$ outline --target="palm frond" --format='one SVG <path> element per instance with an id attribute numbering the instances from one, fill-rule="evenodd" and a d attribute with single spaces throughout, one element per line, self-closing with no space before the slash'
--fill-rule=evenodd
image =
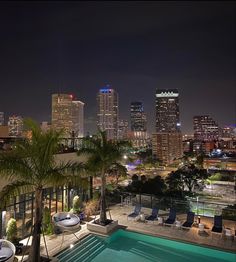
<path id="1" fill-rule="evenodd" d="M 23 158 L 19 158 L 16 154 L 12 153 L 14 154 L 9 153 L 11 154 L 1 154 L 0 157 L 0 172 L 2 176 L 8 179 L 18 179 L 18 178 L 22 180 L 30 181 L 32 177 L 32 170 L 30 164 L 27 159 Z"/>

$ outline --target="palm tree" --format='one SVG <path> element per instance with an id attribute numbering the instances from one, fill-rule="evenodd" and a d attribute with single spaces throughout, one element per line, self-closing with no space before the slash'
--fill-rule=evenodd
<path id="1" fill-rule="evenodd" d="M 85 154 L 88 156 L 87 164 L 87 168 L 91 171 L 96 175 L 100 176 L 101 180 L 101 190 L 100 213 L 100 224 L 105 225 L 107 221 L 106 212 L 106 200 L 105 196 L 106 180 L 106 175 L 108 175 L 110 170 L 116 166 L 119 168 L 120 162 L 122 158 L 124 149 L 131 144 L 127 141 L 116 141 L 108 140 L 105 131 L 99 131 L 97 136 L 84 138 L 84 144 L 82 148 L 78 151 L 78 155 Z"/>
<path id="2" fill-rule="evenodd" d="M 57 164 L 55 161 L 54 154 L 58 153 L 58 148 L 61 132 L 57 132 L 52 130 L 43 133 L 38 125 L 32 120 L 27 120 L 25 122 L 32 135 L 31 139 L 25 139 L 18 142 L 11 151 L 0 155 L 0 172 L 3 177 L 7 178 L 10 183 L 4 187 L 0 193 L 0 202 L 3 206 L 13 197 L 26 192 L 34 192 L 35 196 L 34 205 L 35 209 L 34 218 L 34 225 L 32 235 L 32 242 L 29 259 L 33 262 L 40 262 L 40 237 L 42 222 L 43 200 L 43 188 L 51 186 L 57 186 L 67 184 L 72 176 L 68 174 L 70 169 L 77 167 L 76 163 L 69 162 Z"/>

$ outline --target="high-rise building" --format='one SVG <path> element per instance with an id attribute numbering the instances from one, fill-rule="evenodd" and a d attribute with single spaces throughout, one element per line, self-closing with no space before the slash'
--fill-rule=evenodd
<path id="1" fill-rule="evenodd" d="M 4 112 L 0 112 L 0 126 L 3 126 L 4 124 Z"/>
<path id="2" fill-rule="evenodd" d="M 182 141 L 182 136 L 180 130 L 179 104 L 179 95 L 178 90 L 174 89 L 156 89 L 156 133 L 152 137 L 152 145 L 153 155 L 159 159 L 162 163 L 167 165 L 172 163 L 176 159 L 182 157 L 183 150 Z"/>
<path id="3" fill-rule="evenodd" d="M 236 127 L 232 125 L 233 126 L 226 126 L 222 128 L 221 128 L 220 132 L 221 130 L 220 134 L 220 138 L 224 139 L 225 138 L 236 138 Z"/>
<path id="4" fill-rule="evenodd" d="M 98 120 L 97 124 L 99 129 L 104 130 L 106 131 L 108 140 L 109 139 L 117 139 L 118 127 L 118 96 L 117 92 L 113 89 L 109 89 L 109 84 L 107 87 L 100 89 L 98 94 L 97 97 L 98 108 L 98 112 L 97 117 L 98 115 Z"/>
<path id="5" fill-rule="evenodd" d="M 219 136 L 219 127 L 217 123 L 208 115 L 203 115 L 199 116 L 195 116 L 193 117 L 194 135 L 195 140 L 204 141 L 208 141 L 217 140 Z"/>
<path id="6" fill-rule="evenodd" d="M 180 130 L 180 126 L 179 107 L 179 95 L 178 90 L 174 89 L 157 89 L 156 92 L 156 132 L 179 132 Z"/>
<path id="7" fill-rule="evenodd" d="M 130 110 L 131 130 L 131 140 L 134 147 L 139 149 L 144 148 L 147 146 L 147 121 L 146 116 L 142 102 L 136 102 L 138 101 L 134 102 L 131 102 Z"/>
<path id="8" fill-rule="evenodd" d="M 75 133 L 75 137 L 83 137 L 84 135 L 84 103 L 80 101 L 72 101 L 73 106 L 72 107 L 72 116 L 73 130 Z"/>
<path id="9" fill-rule="evenodd" d="M 15 137 L 19 137 L 22 136 L 23 130 L 23 118 L 20 116 L 12 115 L 14 116 L 9 116 L 8 124 L 9 130 L 9 136 Z"/>
<path id="10" fill-rule="evenodd" d="M 70 94 L 53 94 L 52 97 L 52 128 L 59 131 L 59 130 L 63 130 L 64 132 L 64 136 L 67 137 L 82 137 L 84 132 L 84 115 L 83 111 L 84 103 L 80 101 L 75 100 L 74 96 Z"/>
<path id="11" fill-rule="evenodd" d="M 168 165 L 172 163 L 177 159 L 182 157 L 183 148 L 182 143 L 182 136 L 180 132 L 165 133 L 161 132 L 163 133 L 157 133 L 152 135 L 152 151 L 153 155 L 165 165 Z"/>
<path id="12" fill-rule="evenodd" d="M 129 128 L 128 121 L 126 120 L 119 120 L 118 127 L 118 139 L 122 140 L 126 140 L 128 138 L 128 134 Z"/>
<path id="13" fill-rule="evenodd" d="M 144 112 L 144 110 L 142 102 L 132 102 L 131 104 L 130 111 L 131 127 L 131 131 L 147 131 L 147 126 L 146 115 Z"/>

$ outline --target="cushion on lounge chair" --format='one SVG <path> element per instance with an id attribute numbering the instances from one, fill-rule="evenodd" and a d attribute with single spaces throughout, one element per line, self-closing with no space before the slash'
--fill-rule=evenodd
<path id="1" fill-rule="evenodd" d="M 126 217 L 131 218 L 137 218 L 135 217 L 139 216 L 141 210 L 141 206 L 140 205 L 136 205 L 134 211 L 135 212 L 133 212 Z"/>
<path id="2" fill-rule="evenodd" d="M 195 213 L 193 212 L 188 212 L 187 215 L 187 220 L 183 223 L 182 227 L 192 227 L 192 226 L 194 222 Z"/>
<path id="3" fill-rule="evenodd" d="M 222 217 L 221 215 L 219 216 L 214 216 L 214 223 L 213 227 L 211 231 L 214 232 L 218 233 L 222 233 L 223 228 L 222 225 Z"/>
<path id="4" fill-rule="evenodd" d="M 221 226 L 221 228 L 213 226 L 212 230 L 213 231 L 211 232 L 222 233 L 222 229 L 223 230 Z"/>
<path id="5" fill-rule="evenodd" d="M 192 227 L 193 223 L 186 221 L 185 221 L 182 226 L 183 227 Z"/>
<path id="6" fill-rule="evenodd" d="M 222 228 L 222 216 L 221 215 L 219 216 L 214 216 L 214 226 L 217 227 Z"/>
<path id="7" fill-rule="evenodd" d="M 141 206 L 140 205 L 136 205 L 134 211 L 135 214 L 139 214 L 141 210 Z"/>
<path id="8" fill-rule="evenodd" d="M 167 224 L 173 224 L 175 222 L 176 218 L 176 211 L 174 209 L 170 209 L 169 217 L 168 218 L 164 223 Z"/>
<path id="9" fill-rule="evenodd" d="M 134 213 L 129 214 L 128 217 L 136 217 L 137 215 L 137 214 L 133 212 Z"/>
<path id="10" fill-rule="evenodd" d="M 165 224 L 172 224 L 176 221 L 175 220 L 168 218 L 165 222 Z"/>
<path id="11" fill-rule="evenodd" d="M 153 208 L 152 210 L 152 214 L 151 215 L 146 217 L 145 219 L 149 221 L 155 221 L 153 220 L 157 219 L 158 213 L 158 209 L 157 208 Z"/>

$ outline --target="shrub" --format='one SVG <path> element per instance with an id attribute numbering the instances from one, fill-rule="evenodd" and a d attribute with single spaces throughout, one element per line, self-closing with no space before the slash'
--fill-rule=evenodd
<path id="1" fill-rule="evenodd" d="M 77 195 L 73 198 L 73 204 L 72 211 L 75 213 L 79 213 L 81 209 L 80 207 L 81 205 L 80 197 Z"/>
<path id="2" fill-rule="evenodd" d="M 85 204 L 84 212 L 85 212 L 86 217 L 88 217 L 95 214 L 98 211 L 99 207 L 99 200 L 97 199 L 92 199 L 90 200 L 86 203 Z"/>
<path id="3" fill-rule="evenodd" d="M 51 220 L 51 216 L 50 211 L 48 207 L 45 207 L 43 213 L 43 230 L 46 235 L 50 235 L 53 234 L 53 226 Z"/>
<path id="4" fill-rule="evenodd" d="M 16 220 L 13 218 L 12 218 L 8 221 L 6 230 L 7 238 L 8 240 L 12 242 L 15 242 L 17 238 L 17 227 Z"/>
<path id="5" fill-rule="evenodd" d="M 223 209 L 222 211 L 222 215 L 224 219 L 236 221 L 236 204 L 232 205 L 230 205 Z"/>

